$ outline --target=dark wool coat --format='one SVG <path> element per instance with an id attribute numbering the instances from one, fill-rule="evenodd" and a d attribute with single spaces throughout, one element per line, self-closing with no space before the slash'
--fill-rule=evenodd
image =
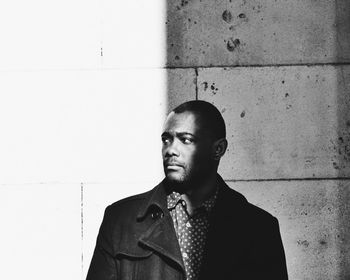
<path id="1" fill-rule="evenodd" d="M 185 270 L 178 242 L 171 217 L 167 207 L 165 182 L 163 181 L 151 191 L 124 199 L 111 205 L 106 208 L 102 224 L 97 239 L 96 246 L 88 273 L 87 280 L 175 280 L 185 279 Z M 220 187 L 216 203 L 211 215 L 211 221 L 202 268 L 200 275 L 200 280 L 243 279 L 247 280 L 254 279 L 283 280 L 288 279 L 284 252 L 277 219 L 263 210 L 247 202 L 243 195 L 229 188 L 218 175 Z"/>

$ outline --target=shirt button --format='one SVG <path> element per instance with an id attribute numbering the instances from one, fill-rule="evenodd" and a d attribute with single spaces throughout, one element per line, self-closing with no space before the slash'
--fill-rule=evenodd
<path id="1" fill-rule="evenodd" d="M 184 252 L 183 255 L 182 253 L 183 258 L 188 258 L 188 254 Z"/>

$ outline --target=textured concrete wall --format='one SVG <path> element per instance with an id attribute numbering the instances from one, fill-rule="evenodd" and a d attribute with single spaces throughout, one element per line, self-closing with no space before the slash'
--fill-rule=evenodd
<path id="1" fill-rule="evenodd" d="M 229 147 L 220 167 L 220 172 L 231 187 L 241 192 L 253 203 L 269 211 L 279 219 L 285 248 L 290 279 L 350 279 L 350 81 L 350 2 L 345 0 L 338 1 L 288 0 L 264 1 L 260 0 L 246 1 L 177 0 L 168 2 L 167 13 L 167 54 L 169 101 L 170 108 L 184 101 L 195 98 L 212 102 L 220 109 L 227 123 Z"/>

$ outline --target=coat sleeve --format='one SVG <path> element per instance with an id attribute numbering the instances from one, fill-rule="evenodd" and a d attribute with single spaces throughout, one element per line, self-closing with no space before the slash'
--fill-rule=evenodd
<path id="1" fill-rule="evenodd" d="M 86 280 L 117 280 L 117 270 L 115 261 L 113 257 L 113 244 L 111 236 L 113 226 L 111 220 L 110 210 L 108 206 L 105 211 L 103 219 L 98 235 L 96 245 L 90 265 L 87 276 Z"/>

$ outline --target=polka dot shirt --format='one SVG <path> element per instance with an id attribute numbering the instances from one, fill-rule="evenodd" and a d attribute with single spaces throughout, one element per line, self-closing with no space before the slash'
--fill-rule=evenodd
<path id="1" fill-rule="evenodd" d="M 187 280 L 193 280 L 198 279 L 203 257 L 205 243 L 209 227 L 209 214 L 213 207 L 214 207 L 218 191 L 218 189 L 213 196 L 207 200 L 199 207 L 195 209 L 192 216 L 188 214 L 185 200 L 181 196 L 179 193 L 173 192 L 167 196 L 167 205 L 173 221 L 184 263 L 186 272 Z"/>

